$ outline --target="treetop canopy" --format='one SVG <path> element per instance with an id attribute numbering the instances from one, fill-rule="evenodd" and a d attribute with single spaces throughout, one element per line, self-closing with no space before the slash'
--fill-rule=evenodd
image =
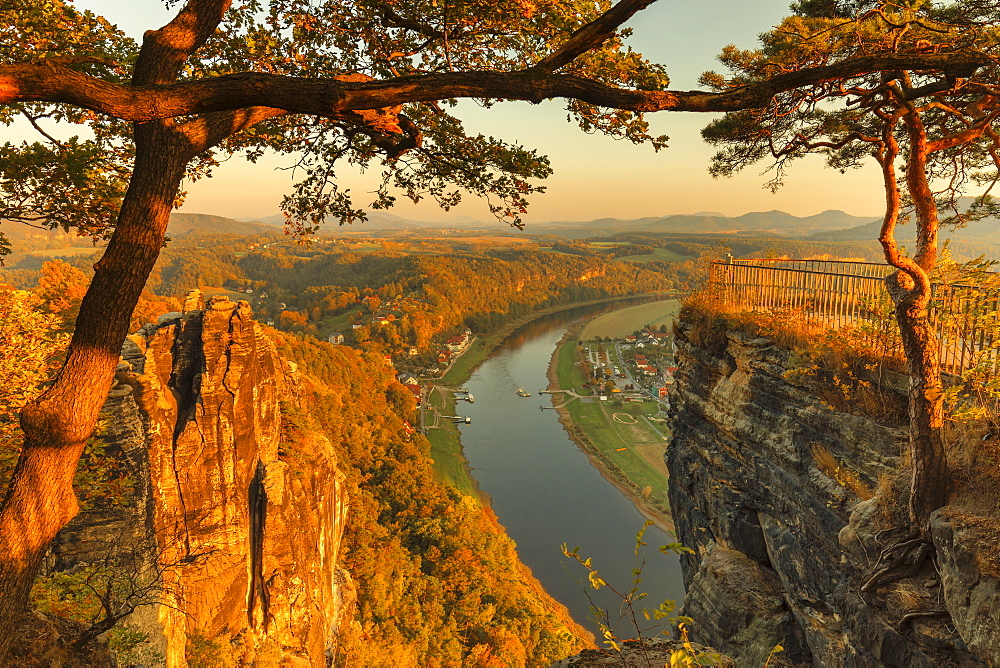
<path id="1" fill-rule="evenodd" d="M 924 48 L 914 27 L 907 39 L 861 51 L 836 44 L 847 31 L 834 28 L 804 49 L 801 32 L 875 4 L 805 0 L 794 5 L 797 14 L 768 36 L 767 55 L 728 47 L 721 58 L 734 76 L 706 75 L 704 91 L 671 91 L 665 69 L 630 49 L 623 23 L 654 1 L 518 0 L 426 0 L 404 3 L 387 0 L 187 0 L 169 25 L 147 32 L 140 46 L 103 18 L 63 0 L 12 0 L 0 9 L 0 122 L 24 119 L 40 132 L 38 141 L 0 146 L 0 217 L 48 227 L 74 227 L 84 234 L 107 234 L 126 188 L 134 155 L 130 124 L 166 118 L 187 140 L 189 180 L 210 174 L 219 157 L 239 152 L 254 161 L 267 151 L 293 154 L 299 180 L 281 205 L 298 232 L 312 231 L 325 219 L 364 220 L 363 207 L 386 208 L 400 195 L 416 201 L 429 197 L 447 209 L 459 201 L 464 190 L 486 198 L 495 216 L 518 226 L 530 195 L 544 189 L 535 183 L 551 172 L 546 158 L 516 143 L 466 132 L 453 107 L 459 98 L 471 98 L 488 105 L 498 100 L 566 99 L 569 116 L 583 128 L 661 149 L 668 138 L 650 135 L 643 114 L 656 111 L 730 111 L 764 107 L 783 93 L 893 70 L 965 71 L 992 65 L 991 54 L 967 46 Z M 382 182 L 371 201 L 358 204 L 335 181 L 342 160 L 364 169 L 382 165 Z M 64 139 L 65 122 L 90 126 L 82 137 Z"/>

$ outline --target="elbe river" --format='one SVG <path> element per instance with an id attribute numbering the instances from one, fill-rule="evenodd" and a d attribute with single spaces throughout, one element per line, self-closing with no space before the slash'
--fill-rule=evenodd
<path id="1" fill-rule="evenodd" d="M 612 612 L 612 620 L 617 618 L 621 600 L 605 589 L 596 592 L 590 587 L 584 567 L 562 556 L 560 545 L 565 542 L 583 557 L 591 557 L 601 577 L 621 591 L 629 591 L 636 564 L 635 537 L 645 520 L 628 499 L 599 473 L 584 453 L 570 440 L 553 409 L 550 396 L 537 393 L 548 386 L 546 371 L 557 343 L 570 326 L 597 314 L 637 302 L 580 307 L 542 317 L 520 328 L 474 372 L 466 386 L 475 398 L 474 403 L 458 402 L 455 413 L 472 417 L 471 425 L 460 425 L 463 449 L 481 489 L 490 496 L 492 508 L 517 546 L 519 556 L 553 597 L 568 607 L 574 619 L 601 637 L 591 613 L 591 602 Z M 656 553 L 658 547 L 675 541 L 672 537 L 652 525 L 645 534 L 647 562 L 638 589 L 649 596 L 637 606 L 655 608 L 667 598 L 682 603 L 684 590 L 677 556 Z M 636 636 L 631 623 L 623 621 L 616 630 L 620 638 Z M 517 395 L 518 387 L 532 394 L 526 398 Z"/>

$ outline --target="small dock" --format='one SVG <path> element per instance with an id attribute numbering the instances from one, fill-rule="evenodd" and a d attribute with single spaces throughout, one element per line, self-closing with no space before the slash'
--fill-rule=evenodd
<path id="1" fill-rule="evenodd" d="M 450 420 L 453 422 L 458 423 L 471 424 L 471 417 L 465 416 L 446 416 L 442 415 L 440 418 Z"/>

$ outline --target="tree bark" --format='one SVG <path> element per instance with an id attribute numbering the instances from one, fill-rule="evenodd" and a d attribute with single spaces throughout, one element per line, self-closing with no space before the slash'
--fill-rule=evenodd
<path id="1" fill-rule="evenodd" d="M 932 512 L 946 503 L 948 485 L 947 464 L 941 432 L 943 421 L 943 394 L 939 363 L 937 338 L 930 324 L 927 309 L 930 293 L 913 284 L 909 276 L 899 271 L 890 281 L 889 289 L 895 306 L 895 313 L 907 362 L 909 375 L 908 407 L 909 427 L 909 463 L 911 470 L 911 487 L 908 500 L 909 517 L 912 528 L 926 535 L 928 519 Z"/>
<path id="2" fill-rule="evenodd" d="M 887 207 L 880 238 L 887 262 L 900 270 L 887 279 L 887 287 L 893 302 L 910 380 L 908 393 L 910 489 L 908 507 L 911 529 L 927 536 L 929 514 L 946 503 L 948 486 L 947 462 L 941 432 L 943 421 L 943 394 L 936 333 L 929 323 L 928 309 L 931 296 L 930 274 L 937 260 L 938 219 L 936 202 L 927 179 L 927 159 L 930 151 L 926 131 L 918 112 L 898 90 L 895 96 L 899 107 L 893 115 L 883 115 L 883 146 L 878 159 L 882 167 Z M 916 252 L 913 258 L 903 256 L 893 235 L 900 212 L 901 195 L 895 169 L 899 146 L 893 132 L 902 119 L 908 139 L 906 182 L 916 213 L 917 241 Z"/>
<path id="3" fill-rule="evenodd" d="M 22 411 L 21 423 L 26 439 L 0 512 L 0 658 L 8 652 L 16 623 L 26 607 L 31 587 L 47 548 L 59 530 L 78 513 L 78 506 L 72 483 L 78 461 L 108 394 L 133 311 L 162 246 L 169 217 L 190 153 L 188 144 L 164 122 L 158 121 L 135 126 L 137 156 L 134 171 L 107 250 L 95 267 L 95 277 L 82 302 L 66 361 L 52 387 Z"/>
<path id="4" fill-rule="evenodd" d="M 915 211 L 917 238 L 913 261 L 920 271 L 909 296 L 896 300 L 896 314 L 910 375 L 909 400 L 909 431 L 911 478 L 909 501 L 909 515 L 912 527 L 927 536 L 929 515 L 947 502 L 948 470 L 941 430 L 943 423 L 943 395 L 937 336 L 929 321 L 928 309 L 931 296 L 930 275 L 937 263 L 939 221 L 937 203 L 928 180 L 928 156 L 930 152 L 926 130 L 919 113 L 908 101 L 903 119 L 909 139 L 909 149 L 906 173 L 907 186 Z"/>
<path id="5" fill-rule="evenodd" d="M 107 81 L 56 63 L 30 64 L 0 64 L 0 104 L 37 101 L 70 104 L 125 120 L 141 121 L 262 106 L 324 117 L 339 118 L 351 112 L 395 107 L 405 103 L 434 101 L 446 98 L 496 98 L 537 102 L 554 98 L 573 98 L 596 105 L 642 112 L 673 111 L 712 112 L 764 107 L 779 93 L 883 71 L 903 69 L 934 70 L 984 67 L 992 62 L 982 54 L 963 52 L 928 54 L 886 54 L 856 57 L 830 64 L 789 72 L 722 91 L 641 90 L 620 88 L 578 76 L 547 71 L 564 63 L 561 50 L 541 60 L 535 67 L 515 72 L 481 71 L 444 72 L 373 80 L 346 80 L 342 77 L 304 78 L 257 72 L 245 72 L 185 81 L 142 81 L 127 85 Z"/>
<path id="6" fill-rule="evenodd" d="M 83 299 L 66 360 L 52 387 L 23 409 L 20 422 L 26 438 L 0 511 L 0 664 L 6 656 L 43 557 L 55 535 L 79 510 L 72 484 L 77 464 L 109 391 L 132 314 L 165 240 L 166 227 L 188 162 L 207 145 L 193 142 L 184 127 L 168 119 L 133 124 L 136 155 L 133 172 L 116 221 L 116 228 L 101 260 L 95 266 L 95 276 Z M 188 0 L 167 26 L 145 33 L 132 78 L 131 87 L 162 85 L 175 81 L 185 61 L 206 41 L 218 25 L 232 0 Z"/>

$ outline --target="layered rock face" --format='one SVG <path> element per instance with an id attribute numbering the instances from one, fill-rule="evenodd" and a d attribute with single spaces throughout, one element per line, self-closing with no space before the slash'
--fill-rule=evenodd
<path id="1" fill-rule="evenodd" d="M 769 340 L 730 331 L 707 344 L 689 325 L 682 325 L 677 339 L 679 366 L 674 404 L 673 437 L 666 456 L 671 478 L 670 499 L 680 541 L 697 552 L 681 558 L 687 591 L 683 612 L 694 618 L 693 637 L 737 659 L 738 665 L 763 665 L 775 644 L 785 648 L 778 658 L 796 665 L 839 666 L 906 666 L 979 665 L 980 660 L 1000 661 L 1000 599 L 996 580 L 977 570 L 973 555 L 979 548 L 950 520 L 947 507 L 936 513 L 933 526 L 942 577 L 922 576 L 914 586 L 951 614 L 934 627 L 921 618 L 899 627 L 889 621 L 884 592 L 879 600 L 859 593 L 860 582 L 880 553 L 874 534 L 877 499 L 862 502 L 817 465 L 817 452 L 827 452 L 863 485 L 875 490 L 878 476 L 896 466 L 906 434 L 868 418 L 839 412 L 822 403 L 786 373 L 795 364 Z"/>
<path id="2" fill-rule="evenodd" d="M 146 569 L 160 580 L 155 614 L 130 622 L 163 637 L 162 649 L 167 666 L 186 666 L 185 647 L 211 647 L 207 660 L 224 665 L 326 666 L 335 651 L 337 632 L 353 604 L 350 577 L 336 565 L 347 509 L 340 472 L 330 444 L 319 435 L 292 442 L 284 436 L 282 404 L 296 402 L 295 376 L 253 319 L 248 304 L 211 300 L 206 307 L 162 317 L 159 326 L 149 325 L 125 343 L 118 381 L 105 412 L 114 446 L 134 460 L 138 499 L 128 517 L 113 520 L 144 536 Z M 109 531 L 108 525 L 90 530 L 73 524 L 56 550 L 64 564 L 86 551 L 89 534 Z"/>

